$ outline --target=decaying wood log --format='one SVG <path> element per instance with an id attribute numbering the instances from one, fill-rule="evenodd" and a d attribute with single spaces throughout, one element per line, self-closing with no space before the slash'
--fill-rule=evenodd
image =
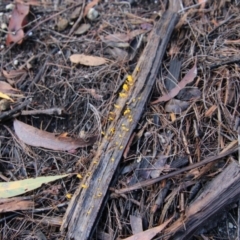
<path id="1" fill-rule="evenodd" d="M 90 239 L 107 199 L 107 192 L 113 177 L 116 173 L 120 161 L 125 148 L 131 135 L 135 129 L 150 95 L 154 83 L 168 43 L 175 26 L 179 19 L 178 11 L 180 8 L 180 0 L 170 0 L 168 9 L 163 15 L 159 22 L 157 22 L 151 33 L 148 43 L 144 50 L 132 75 L 126 84 L 124 91 L 124 97 L 119 97 L 115 104 L 115 117 L 102 140 L 90 167 L 89 172 L 85 177 L 73 197 L 66 212 L 61 229 L 63 232 L 66 231 L 66 239 L 76 239 L 83 240 Z"/>
<path id="2" fill-rule="evenodd" d="M 238 200 L 240 195 L 240 167 L 237 162 L 232 161 L 221 173 L 206 186 L 204 190 L 192 204 L 187 208 L 185 213 L 183 217 L 179 219 L 163 232 L 163 236 L 168 236 L 164 239 L 168 239 L 181 240 L 190 239 L 193 235 L 204 223 L 221 209 L 225 207 L 229 204 L 233 202 Z"/>

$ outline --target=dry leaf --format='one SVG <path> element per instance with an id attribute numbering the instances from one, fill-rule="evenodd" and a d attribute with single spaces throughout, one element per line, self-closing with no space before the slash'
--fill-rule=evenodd
<path id="1" fill-rule="evenodd" d="M 9 70 L 11 71 L 2 70 L 2 72 L 5 78 L 9 79 L 13 79 L 21 77 L 24 75 L 26 75 L 27 72 L 24 70 L 20 70 L 21 69 L 17 70 Z"/>
<path id="2" fill-rule="evenodd" d="M 89 30 L 91 26 L 90 24 L 81 24 L 79 28 L 74 32 L 75 35 L 79 35 L 83 34 Z"/>
<path id="3" fill-rule="evenodd" d="M 168 93 L 160 97 L 156 100 L 150 103 L 152 104 L 156 104 L 160 102 L 164 102 L 168 101 L 176 96 L 178 96 L 177 95 L 181 89 L 183 89 L 187 84 L 192 82 L 196 76 L 197 74 L 197 72 L 196 61 L 194 65 L 179 83 Z"/>
<path id="4" fill-rule="evenodd" d="M 13 99 L 8 96 L 8 95 L 1 92 L 0 93 L 0 98 L 1 98 L 12 101 L 13 102 L 14 102 Z"/>
<path id="5" fill-rule="evenodd" d="M 168 220 L 162 224 L 158 226 L 147 230 L 133 235 L 134 236 L 131 236 L 123 240 L 150 240 L 164 229 L 172 219 L 171 217 L 169 220 Z"/>
<path id="6" fill-rule="evenodd" d="M 104 43 L 105 41 L 122 42 L 127 42 L 139 35 L 147 32 L 147 31 L 142 29 L 138 29 L 136 30 L 132 30 L 134 31 L 124 34 L 126 33 L 118 33 L 109 35 L 104 38 L 103 39 Z"/>
<path id="7" fill-rule="evenodd" d="M 0 194 L 1 198 L 8 198 L 20 195 L 30 191 L 38 188 L 42 186 L 42 184 L 45 184 L 65 177 L 69 175 L 67 174 L 64 175 L 50 176 L 43 177 L 31 178 L 30 178 L 23 180 L 7 182 L 0 182 Z"/>
<path id="8" fill-rule="evenodd" d="M 34 205 L 34 202 L 29 200 L 25 200 L 21 197 L 17 198 L 18 197 L 14 198 L 6 199 L 4 198 L 0 199 L 0 213 L 8 212 L 12 211 L 23 210 L 28 210 L 33 209 Z"/>
<path id="9" fill-rule="evenodd" d="M 112 34 L 105 37 L 104 40 L 105 41 L 121 42 L 128 42 L 129 40 L 129 36 L 127 34 L 121 33 L 115 33 L 117 34 Z"/>
<path id="10" fill-rule="evenodd" d="M 83 54 L 74 54 L 70 56 L 70 61 L 73 63 L 77 63 L 75 64 L 79 63 L 86 66 L 97 66 L 102 65 L 106 63 L 107 63 L 107 59 L 101 57 L 85 55 Z"/>
<path id="11" fill-rule="evenodd" d="M 147 31 L 143 29 L 137 29 L 135 30 L 134 30 L 129 33 L 128 34 L 130 40 L 141 34 L 148 32 Z"/>
<path id="12" fill-rule="evenodd" d="M 172 112 L 176 114 L 180 114 L 190 106 L 190 102 L 186 101 L 183 101 L 175 99 L 171 99 L 166 105 L 165 107 L 165 111 L 168 112 Z"/>
<path id="13" fill-rule="evenodd" d="M 128 56 L 128 52 L 119 48 L 115 47 L 111 48 L 110 47 L 106 49 L 106 53 L 110 54 L 110 56 L 111 54 L 113 58 L 118 60 L 119 61 L 125 61 L 123 60 L 127 61 L 129 59 Z"/>
<path id="14" fill-rule="evenodd" d="M 5 94 L 17 94 L 21 92 L 20 90 L 16 89 L 15 89 L 9 84 L 5 82 L 1 81 L 0 82 L 0 92 L 4 93 Z"/>
<path id="15" fill-rule="evenodd" d="M 82 7 L 81 6 L 76 8 L 75 8 L 73 12 L 71 14 L 70 19 L 72 20 L 76 19 L 80 16 Z"/>
<path id="16" fill-rule="evenodd" d="M 81 138 L 76 139 L 69 137 L 62 137 L 57 136 L 53 133 L 43 131 L 29 125 L 17 120 L 14 120 L 14 129 L 17 136 L 20 140 L 27 144 L 31 146 L 47 148 L 48 149 L 66 151 L 72 151 L 78 148 L 93 145 L 97 138 L 96 136 L 92 136 L 86 141 L 83 139 L 79 139 Z"/>
<path id="17" fill-rule="evenodd" d="M 21 44 L 24 37 L 24 32 L 22 28 L 22 27 L 26 25 L 27 21 L 26 18 L 29 12 L 29 5 L 18 3 L 17 2 L 14 9 L 13 9 L 11 18 L 9 22 L 7 39 L 6 40 L 6 44 L 7 46 L 11 44 L 12 43 L 16 43 Z"/>
<path id="18" fill-rule="evenodd" d="M 90 9 L 96 5 L 97 3 L 98 5 L 99 0 L 93 0 L 92 2 L 88 3 L 84 10 L 84 16 L 83 14 L 84 17 L 87 16 L 88 13 Z"/>

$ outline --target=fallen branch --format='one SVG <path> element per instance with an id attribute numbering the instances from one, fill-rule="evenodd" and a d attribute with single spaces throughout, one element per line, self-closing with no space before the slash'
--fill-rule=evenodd
<path id="1" fill-rule="evenodd" d="M 142 55 L 139 60 L 137 65 L 133 73 L 127 80 L 132 84 L 124 84 L 122 89 L 126 92 L 116 101 L 114 113 L 115 117 L 110 125 L 106 134 L 101 143 L 89 169 L 89 174 L 86 175 L 81 184 L 75 193 L 71 201 L 64 217 L 61 231 L 67 230 L 66 239 L 76 239 L 83 240 L 90 239 L 99 219 L 99 216 L 103 210 L 108 198 L 108 189 L 117 170 L 118 166 L 128 142 L 142 115 L 142 113 L 149 97 L 162 61 L 168 43 L 175 26 L 179 18 L 178 11 L 180 7 L 178 0 L 171 0 L 169 3 L 169 8 L 163 15 L 160 21 L 156 23 Z"/>
<path id="2" fill-rule="evenodd" d="M 168 236 L 164 239 L 177 239 L 179 240 L 190 239 L 199 227 L 200 228 L 211 217 L 221 209 L 233 202 L 238 200 L 240 195 L 240 190 L 239 186 L 240 182 L 240 170 L 239 166 L 236 162 L 232 161 L 222 172 L 211 182 L 207 185 L 205 189 L 193 203 L 187 208 L 185 213 L 183 217 L 179 218 L 176 222 L 172 223 L 170 227 L 163 232 L 164 236 Z"/>

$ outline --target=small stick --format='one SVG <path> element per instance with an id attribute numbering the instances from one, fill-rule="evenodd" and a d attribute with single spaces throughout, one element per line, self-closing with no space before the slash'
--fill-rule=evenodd
<path id="1" fill-rule="evenodd" d="M 54 115 L 62 115 L 64 110 L 63 108 L 49 108 L 51 109 L 35 110 L 23 110 L 21 113 L 21 115 L 34 115 L 39 114 Z"/>
<path id="2" fill-rule="evenodd" d="M 237 146 L 236 146 L 231 149 L 223 153 L 216 156 L 209 157 L 204 160 L 200 162 L 195 163 L 171 173 L 152 179 L 147 180 L 133 185 L 129 187 L 120 189 L 121 190 L 115 190 L 114 189 L 115 193 L 120 194 L 128 192 L 139 189 L 143 187 L 147 187 L 148 186 L 156 183 L 162 180 L 179 175 L 179 174 L 192 169 L 200 167 L 208 163 L 215 161 L 219 159 L 227 156 L 237 151 L 239 147 Z"/>
<path id="3" fill-rule="evenodd" d="M 13 115 L 28 105 L 31 101 L 31 99 L 26 99 L 25 101 L 20 104 L 20 105 L 15 108 L 8 111 L 6 111 L 0 114 L 0 121 L 4 119 L 5 120 L 11 118 L 12 114 Z M 20 114 L 19 112 L 18 114 Z"/>

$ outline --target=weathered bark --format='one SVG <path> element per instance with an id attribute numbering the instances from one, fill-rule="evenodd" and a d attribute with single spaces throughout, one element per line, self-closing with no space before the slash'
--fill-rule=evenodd
<path id="1" fill-rule="evenodd" d="M 139 60 L 137 65 L 132 75 L 134 82 L 129 85 L 128 97 L 120 98 L 116 101 L 115 118 L 109 127 L 105 136 L 102 140 L 90 167 L 89 172 L 85 177 L 73 197 L 65 214 L 61 230 L 66 232 L 66 239 L 76 239 L 83 240 L 90 239 L 92 233 L 95 227 L 106 202 L 108 189 L 115 174 L 125 148 L 134 129 L 135 129 L 150 95 L 153 85 L 164 55 L 169 40 L 175 26 L 179 18 L 177 11 L 179 10 L 179 0 L 172 0 L 169 5 L 169 9 L 164 13 L 160 21 L 156 23 L 142 55 Z M 127 114 L 125 114 L 127 109 L 129 109 Z"/>
<path id="2" fill-rule="evenodd" d="M 181 240 L 190 239 L 199 227 L 205 224 L 204 223 L 221 209 L 225 207 L 234 201 L 238 201 L 240 194 L 240 169 L 239 165 L 235 162 L 231 162 L 227 168 L 207 185 L 205 189 L 199 196 L 186 210 L 184 217 L 179 219 L 163 232 L 163 236 L 168 236 L 164 239 L 168 239 Z"/>

